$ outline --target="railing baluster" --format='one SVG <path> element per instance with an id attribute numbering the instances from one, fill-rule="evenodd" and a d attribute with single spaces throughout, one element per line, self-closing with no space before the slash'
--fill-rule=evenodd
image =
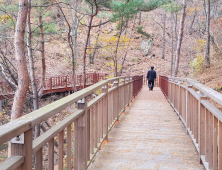
<path id="1" fill-rule="evenodd" d="M 222 160 L 221 162 L 222 158 L 222 123 L 220 120 L 218 123 L 218 170 L 222 169 Z"/>
<path id="2" fill-rule="evenodd" d="M 108 84 L 106 85 L 102 88 L 102 93 L 105 93 L 106 95 L 103 99 L 103 135 L 106 135 L 106 140 L 108 140 L 108 134 L 107 136 L 108 128 Z"/>
<path id="3" fill-rule="evenodd" d="M 72 133 L 71 132 L 72 128 L 72 124 L 71 124 L 67 126 L 67 170 L 71 170 L 72 168 L 71 164 L 72 156 L 72 142 L 71 137 Z"/>
<path id="4" fill-rule="evenodd" d="M 213 170 L 217 170 L 218 155 L 217 151 L 218 147 L 217 143 L 218 131 L 218 122 L 219 122 L 217 118 L 214 116 L 213 117 Z"/>
<path id="5" fill-rule="evenodd" d="M 100 144 L 100 140 L 103 136 L 103 102 L 101 99 L 99 102 L 98 108 L 99 106 L 98 111 L 99 109 L 99 142 Z"/>
<path id="6" fill-rule="evenodd" d="M 36 161 L 35 168 L 36 170 L 40 169 L 39 170 L 43 169 L 42 162 L 43 162 L 42 155 L 42 148 L 41 148 L 36 152 L 35 157 Z"/>
<path id="7" fill-rule="evenodd" d="M 52 138 L 48 143 L 48 169 L 50 170 L 54 170 L 54 138 Z"/>
<path id="8" fill-rule="evenodd" d="M 201 157 L 201 155 L 205 155 L 205 136 L 206 138 L 205 133 L 205 120 L 206 122 L 205 116 L 206 108 L 201 104 L 201 100 L 205 100 L 207 99 L 205 95 L 201 92 L 200 92 L 198 104 L 198 132 L 199 149 L 199 157 Z M 201 163 L 201 160 L 200 161 Z"/>
<path id="9" fill-rule="evenodd" d="M 96 148 L 98 148 L 98 143 L 100 142 L 99 129 L 99 108 L 98 110 L 99 105 L 100 104 L 96 103 L 95 108 L 95 125 L 96 139 Z"/>
<path id="10" fill-rule="evenodd" d="M 63 170 L 63 156 L 64 142 L 64 130 L 62 130 L 59 134 L 59 161 L 58 166 L 59 164 L 59 170 Z"/>

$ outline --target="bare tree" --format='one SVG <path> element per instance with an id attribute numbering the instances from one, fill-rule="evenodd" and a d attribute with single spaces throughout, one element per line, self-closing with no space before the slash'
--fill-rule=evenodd
<path id="1" fill-rule="evenodd" d="M 180 53 L 181 47 L 183 36 L 184 25 L 185 17 L 186 4 L 186 0 L 183 0 L 183 4 L 181 16 L 180 25 L 179 37 L 178 39 L 177 46 L 176 55 L 175 68 L 173 76 L 176 77 L 178 73 L 179 63 L 180 57 Z"/>
<path id="2" fill-rule="evenodd" d="M 129 50 L 129 44 L 127 48 L 126 49 L 126 50 L 124 54 L 123 61 L 122 61 L 120 73 L 122 73 L 123 68 L 124 64 L 127 54 L 127 53 Z M 136 15 L 134 18 L 132 27 L 130 31 L 129 40 L 132 38 L 132 32 L 135 25 L 136 17 Z"/>
<path id="3" fill-rule="evenodd" d="M 206 48 L 205 59 L 205 67 L 210 67 L 210 57 L 209 59 L 210 53 L 210 0 L 207 0 L 207 11 L 206 15 L 207 14 L 206 20 L 206 24 L 207 40 Z"/>
<path id="4" fill-rule="evenodd" d="M 165 33 L 166 19 L 166 12 L 164 12 L 164 18 L 163 31 L 163 45 L 162 58 L 163 60 L 165 57 Z"/>
<path id="5" fill-rule="evenodd" d="M 89 22 L 87 26 L 88 27 L 86 40 L 84 48 L 83 61 L 83 88 L 85 87 L 86 83 L 86 69 L 85 71 L 86 63 L 86 53 L 89 41 L 90 33 L 90 32 L 92 28 L 92 23 L 93 19 L 98 13 L 98 5 L 97 0 L 94 0 L 93 3 L 89 0 L 85 0 L 90 4 L 91 4 L 91 9 L 92 11 L 90 15 L 89 14 L 90 19 L 89 17 Z M 95 12 L 94 12 L 93 8 L 94 9 L 95 6 Z"/>
<path id="6" fill-rule="evenodd" d="M 172 39 L 171 44 L 171 75 L 172 77 L 173 67 L 173 63 L 174 49 L 174 40 L 173 31 L 174 33 L 173 28 L 173 12 L 171 12 L 171 41 Z"/>

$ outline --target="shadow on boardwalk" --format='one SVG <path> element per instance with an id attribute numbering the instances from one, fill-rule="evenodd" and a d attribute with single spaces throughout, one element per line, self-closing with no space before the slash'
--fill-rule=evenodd
<path id="1" fill-rule="evenodd" d="M 149 91 L 148 87 L 144 86 L 136 98 L 127 110 L 125 114 L 121 116 L 120 121 L 111 131 L 109 135 L 109 143 L 105 144 L 96 157 L 95 160 L 89 168 L 91 170 L 125 170 L 129 169 L 160 170 L 201 170 L 205 168 L 199 164 L 198 154 L 189 136 L 185 134 L 185 129 L 182 123 L 167 101 L 159 88 L 154 88 L 154 91 Z"/>

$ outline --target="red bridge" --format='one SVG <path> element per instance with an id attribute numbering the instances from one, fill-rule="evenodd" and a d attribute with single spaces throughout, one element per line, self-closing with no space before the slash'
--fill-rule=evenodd
<path id="1" fill-rule="evenodd" d="M 65 76 L 60 76 L 46 77 L 44 81 L 43 94 L 47 94 L 51 93 L 68 91 L 72 91 L 72 79 L 71 75 L 63 75 Z M 87 73 L 86 76 L 86 83 L 85 87 L 86 87 L 90 86 L 102 80 L 106 79 L 107 73 Z M 0 100 L 5 99 L 13 98 L 14 94 L 14 92 L 6 81 L 1 81 L 0 84 Z M 77 74 L 76 77 L 76 89 L 79 90 L 83 88 L 82 74 Z M 39 77 L 36 81 L 37 86 L 41 85 L 40 84 L 40 79 Z"/>

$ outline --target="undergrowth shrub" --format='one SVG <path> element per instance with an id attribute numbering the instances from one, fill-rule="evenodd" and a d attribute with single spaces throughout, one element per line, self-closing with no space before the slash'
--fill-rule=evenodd
<path id="1" fill-rule="evenodd" d="M 194 69 L 194 70 L 199 72 L 202 71 L 203 67 L 204 69 L 205 60 L 206 59 L 202 56 L 198 54 L 194 60 L 190 63 L 190 67 Z"/>

